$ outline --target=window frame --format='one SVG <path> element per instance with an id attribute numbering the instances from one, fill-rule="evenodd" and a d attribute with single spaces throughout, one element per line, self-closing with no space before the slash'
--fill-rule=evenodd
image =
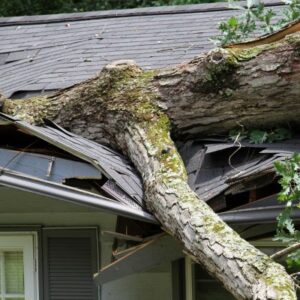
<path id="1" fill-rule="evenodd" d="M 185 285 L 186 291 L 184 300 L 195 300 L 196 296 L 195 285 L 195 262 L 189 256 L 185 256 Z M 281 250 L 286 247 L 282 242 L 274 241 L 272 237 L 267 237 L 269 238 L 255 239 L 257 240 L 247 241 L 251 244 L 263 252 L 267 251 L 265 250 L 270 250 L 268 255 L 274 254 L 275 253 L 280 250 Z"/>

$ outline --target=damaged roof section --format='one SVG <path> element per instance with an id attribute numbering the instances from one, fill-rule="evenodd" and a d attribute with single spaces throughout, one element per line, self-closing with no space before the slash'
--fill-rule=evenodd
<path id="1" fill-rule="evenodd" d="M 3 138 L 0 148 L 0 165 L 2 169 L 1 181 L 5 172 L 14 172 L 14 176 L 22 174 L 37 179 L 57 184 L 83 190 L 97 197 L 120 204 L 124 210 L 132 211 L 131 218 L 136 213 L 138 217 L 143 216 L 147 221 L 155 222 L 154 218 L 148 212 L 145 206 L 142 181 L 139 175 L 128 159 L 116 151 L 67 131 L 54 123 L 48 122 L 41 128 L 0 113 L 0 134 Z M 262 208 L 266 210 L 272 206 L 272 213 L 269 218 L 276 217 L 275 212 L 279 211 L 274 196 L 280 189 L 273 166 L 274 161 L 283 159 L 295 152 L 300 152 L 300 138 L 279 143 L 257 145 L 246 143 L 239 145 L 222 140 L 208 140 L 190 141 L 178 143 L 179 150 L 187 168 L 189 184 L 194 191 L 216 211 L 221 212 L 230 211 L 230 214 L 222 213 L 227 221 L 237 222 L 249 219 L 255 210 Z M 20 135 L 35 137 L 33 146 L 31 138 L 20 144 L 16 141 L 22 140 Z M 259 201 L 271 196 L 274 198 L 271 206 L 264 201 Z M 10 144 L 6 143 L 16 135 L 16 139 Z M 42 140 L 44 144 L 37 143 Z M 28 149 L 23 147 L 28 144 Z M 120 215 L 124 215 L 123 211 Z"/>
<path id="2" fill-rule="evenodd" d="M 189 183 L 192 189 L 198 194 L 200 198 L 207 202 L 217 211 L 222 211 L 235 208 L 257 200 L 277 193 L 280 188 L 277 182 L 275 171 L 273 165 L 275 161 L 282 160 L 296 152 L 300 152 L 300 138 L 279 143 L 270 143 L 258 144 L 242 143 L 240 146 L 231 142 L 227 142 L 223 140 L 215 141 L 189 141 L 179 146 L 179 150 L 186 165 Z"/>
<path id="3" fill-rule="evenodd" d="M 7 172 L 16 176 L 30 177 L 58 184 L 62 184 L 86 190 L 90 193 L 98 194 L 108 200 L 117 201 L 126 208 L 136 211 L 138 215 L 148 214 L 143 203 L 143 192 L 141 180 L 139 176 L 131 164 L 125 157 L 113 150 L 105 146 L 93 142 L 71 133 L 50 122 L 48 126 L 41 127 L 33 126 L 9 116 L 2 114 L 0 116 L 0 133 L 2 136 L 2 140 L 0 148 L 0 163 L 2 175 Z M 10 141 L 16 134 L 18 142 L 14 141 Z M 42 145 L 40 141 L 47 142 Z M 5 176 L 0 177 L 0 182 Z M 154 217 L 150 217 L 153 222 Z M 26 141 L 21 142 L 22 138 Z M 24 148 L 24 144 L 29 144 L 25 147 Z M 32 137 L 30 140 L 28 136 Z"/>
<path id="4" fill-rule="evenodd" d="M 14 150 L 0 148 L 0 166 L 18 172 L 30 175 L 31 176 L 59 183 L 64 183 L 67 178 L 72 178 L 74 177 L 83 179 L 85 178 L 99 180 L 102 178 L 101 173 L 94 167 L 86 163 L 65 159 L 58 157 L 41 154 L 16 151 Z"/>

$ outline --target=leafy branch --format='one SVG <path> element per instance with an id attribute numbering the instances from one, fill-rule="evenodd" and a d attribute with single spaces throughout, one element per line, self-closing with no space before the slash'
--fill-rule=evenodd
<path id="1" fill-rule="evenodd" d="M 227 44 L 240 42 L 252 36 L 255 31 L 262 33 L 271 33 L 290 22 L 300 18 L 300 0 L 283 0 L 286 5 L 281 16 L 277 22 L 273 21 L 276 14 L 271 8 L 267 10 L 259 0 L 248 0 L 246 8 L 234 4 L 234 0 L 228 0 L 230 7 L 244 12 L 239 16 L 233 16 L 226 21 L 219 24 L 219 29 L 222 33 L 220 37 L 216 37 L 212 40 L 221 46 Z M 278 195 L 278 201 L 285 203 L 285 207 L 277 218 L 277 231 L 274 239 L 282 242 L 288 245 L 288 248 L 273 256 L 275 258 L 279 255 L 287 255 L 287 264 L 289 267 L 300 266 L 300 231 L 296 229 L 292 217 L 292 213 L 295 208 L 300 208 L 300 154 L 294 154 L 292 157 L 282 161 L 275 162 L 274 165 L 277 173 L 280 177 L 279 183 L 281 186 L 281 191 Z M 242 129 L 232 130 L 229 134 L 230 139 L 236 142 L 247 138 L 251 143 L 258 144 L 266 142 L 270 143 L 292 137 L 290 131 L 284 128 L 280 128 L 270 131 L 257 129 L 247 130 L 242 125 Z"/>
<path id="2" fill-rule="evenodd" d="M 275 260 L 287 255 L 287 254 L 291 254 L 290 253 L 295 251 L 296 250 L 300 249 L 300 243 L 295 243 L 297 244 L 293 244 L 293 245 L 286 248 L 277 252 L 270 256 L 271 258 Z"/>
<path id="3" fill-rule="evenodd" d="M 210 39 L 217 45 L 222 46 L 229 44 L 236 43 L 249 39 L 256 31 L 260 34 L 270 34 L 290 22 L 300 18 L 300 0 L 283 0 L 287 5 L 278 21 L 274 21 L 274 17 L 276 17 L 276 12 L 272 9 L 266 9 L 263 3 L 258 0 L 247 0 L 247 8 L 235 4 L 233 0 L 228 0 L 229 7 L 240 11 L 243 13 L 238 16 L 232 16 L 227 20 L 219 24 L 218 28 L 222 35 Z"/>
<path id="4" fill-rule="evenodd" d="M 264 130 L 258 129 L 246 130 L 243 126 L 242 129 L 235 129 L 230 131 L 229 134 L 229 139 L 235 141 L 238 136 L 238 141 L 247 140 L 251 143 L 256 144 L 267 143 L 271 143 L 284 140 L 289 139 L 292 137 L 291 131 L 289 129 L 283 128 L 276 128 L 272 130 Z"/>
<path id="5" fill-rule="evenodd" d="M 274 163 L 275 168 L 278 175 L 280 176 L 279 183 L 281 186 L 281 190 L 278 196 L 278 201 L 285 203 L 285 209 L 281 212 L 277 218 L 277 231 L 274 240 L 280 241 L 290 246 L 297 245 L 300 241 L 300 231 L 295 228 L 295 224 L 291 217 L 294 208 L 300 208 L 300 154 L 295 153 L 292 157 L 287 159 L 283 161 L 278 161 Z M 300 266 L 300 249 L 296 248 L 298 249 L 293 252 L 288 254 L 287 259 L 287 265 L 290 267 L 296 266 Z"/>
<path id="6" fill-rule="evenodd" d="M 280 177 L 279 181 L 278 181 L 281 186 L 281 190 L 278 196 L 278 200 L 285 204 L 284 208 L 277 218 L 277 230 L 274 240 L 282 242 L 289 247 L 273 255 L 272 258 L 276 259 L 282 256 L 286 256 L 286 260 L 288 267 L 300 266 L 300 231 L 296 229 L 292 216 L 293 210 L 296 208 L 300 208 L 300 154 L 293 154 L 293 156 L 282 161 L 278 161 L 274 163 L 275 170 Z M 233 130 L 229 132 L 229 138 L 234 141 L 248 140 L 250 143 L 259 144 L 266 142 L 269 143 L 291 138 L 291 131 L 285 128 L 279 128 L 272 130 L 263 130 L 257 129 L 247 130 L 241 125 L 241 129 Z"/>

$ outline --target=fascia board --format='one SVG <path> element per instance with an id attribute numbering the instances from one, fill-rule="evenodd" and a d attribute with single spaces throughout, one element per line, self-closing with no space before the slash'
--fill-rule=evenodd
<path id="1" fill-rule="evenodd" d="M 158 224 L 158 221 L 150 214 L 141 210 L 136 210 L 123 205 L 111 199 L 71 187 L 31 177 L 8 170 L 2 170 L 0 173 L 0 184 L 9 187 L 51 197 L 57 199 L 99 209 L 106 212 L 151 223 Z"/>

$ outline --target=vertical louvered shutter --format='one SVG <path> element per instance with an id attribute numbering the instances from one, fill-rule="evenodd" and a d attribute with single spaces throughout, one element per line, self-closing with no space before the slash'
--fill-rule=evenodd
<path id="1" fill-rule="evenodd" d="M 97 269 L 97 259 L 96 234 L 94 230 L 60 230 L 45 230 L 43 247 L 44 249 L 44 266 L 45 276 L 44 280 L 45 300 L 97 300 L 97 290 L 93 282 L 93 275 Z"/>

